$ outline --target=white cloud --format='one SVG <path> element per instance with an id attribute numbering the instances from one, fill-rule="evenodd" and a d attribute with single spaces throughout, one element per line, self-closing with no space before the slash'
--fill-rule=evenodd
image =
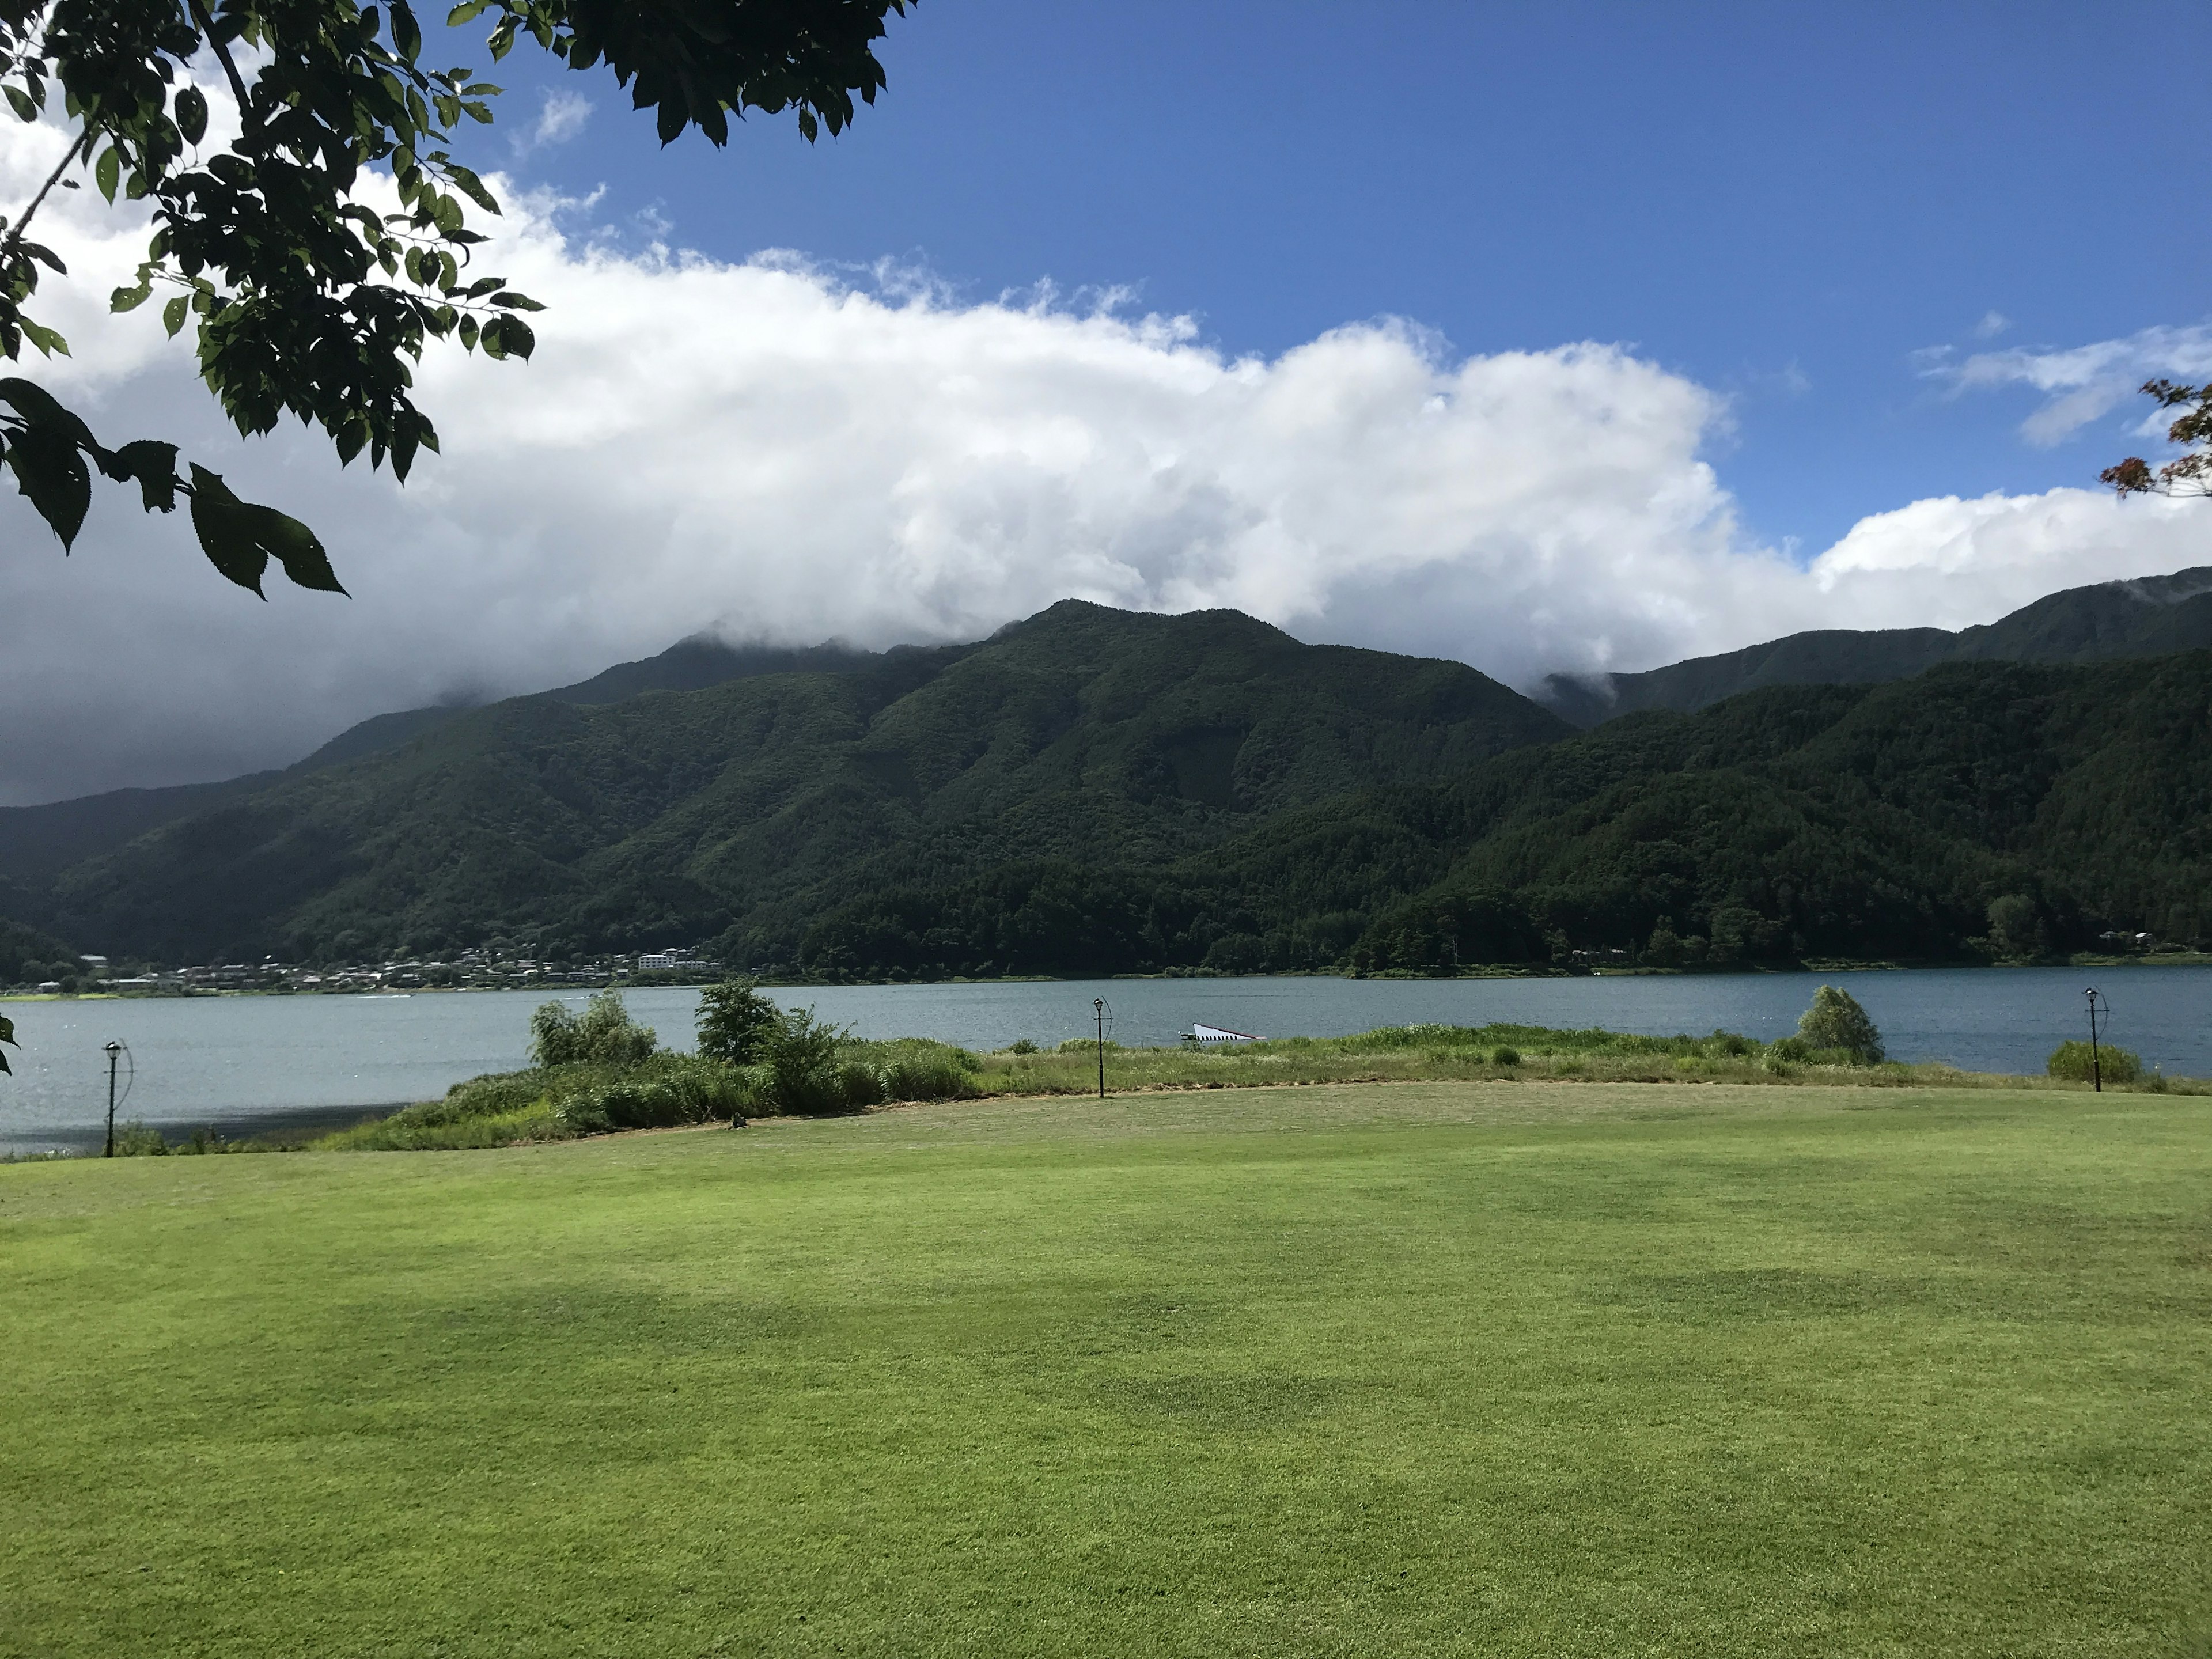
<path id="1" fill-rule="evenodd" d="M 1868 520 L 1808 567 L 1748 540 L 1702 450 L 1729 420 L 1713 392 L 1619 348 L 1596 343 L 1463 359 L 1406 323 L 1349 325 L 1273 359 L 1224 359 L 1182 319 L 1132 314 L 1106 296 L 1068 310 L 1048 291 L 968 305 L 921 274 L 890 267 L 860 283 L 782 254 L 735 266 L 562 232 L 553 204 L 516 197 L 498 228 L 497 269 L 550 304 L 530 365 L 432 353 L 419 378 L 445 442 L 404 490 L 295 430 L 250 446 L 231 437 L 147 312 L 110 324 L 103 299 L 142 241 L 94 228 L 80 199 L 56 223 L 85 292 L 54 318 L 78 338 L 78 361 L 39 371 L 116 439 L 157 432 L 321 530 L 354 599 L 305 594 L 273 580 L 266 606 L 220 581 L 200 560 L 184 521 L 144 518 L 119 490 L 104 489 L 76 555 L 66 562 L 21 502 L 0 498 L 1 799 L 184 780 L 291 761 L 355 719 L 463 690 L 502 694 L 574 679 L 702 629 L 787 641 L 970 639 L 1069 594 L 1135 608 L 1238 607 L 1311 638 L 1455 657 L 1524 686 L 1552 669 L 1640 668 L 1809 626 L 1966 625 L 2072 582 L 2173 569 L 2203 556 L 2186 509 L 2064 490 L 2038 497 L 1924 501 Z"/>
<path id="2" fill-rule="evenodd" d="M 544 92 L 537 123 L 526 133 L 517 133 L 512 145 L 518 156 L 537 149 L 568 143 L 581 132 L 594 108 L 593 101 L 580 94 L 568 88 L 550 88 Z"/>
<path id="3" fill-rule="evenodd" d="M 2053 446 L 2133 398 L 2142 383 L 2154 377 L 2212 378 L 2212 325 L 2148 328 L 2130 337 L 2070 348 L 2032 350 L 2022 349 L 1977 354 L 1955 365 L 1932 353 L 1923 356 L 1923 372 L 1961 391 L 2021 385 L 2047 394 L 2048 400 L 2022 422 L 2021 434 L 2039 447 Z"/>
<path id="4" fill-rule="evenodd" d="M 2002 334 L 2012 326 L 2011 319 L 1995 309 L 1988 311 L 1972 330 L 1973 337 L 1978 339 L 1990 339 Z"/>

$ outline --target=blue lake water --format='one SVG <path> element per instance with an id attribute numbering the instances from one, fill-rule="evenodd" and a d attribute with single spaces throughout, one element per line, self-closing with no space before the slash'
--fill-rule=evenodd
<path id="1" fill-rule="evenodd" d="M 1194 1020 L 1264 1036 L 1328 1036 L 1418 1022 L 1594 1026 L 1657 1035 L 1728 1029 L 1766 1041 L 1789 1034 L 1820 982 L 1844 984 L 1870 1012 L 1896 1059 L 1945 1060 L 1975 1070 L 2037 1072 L 2057 1041 L 2086 1034 L 2083 987 L 2094 982 L 2110 998 L 2112 1040 L 2171 1073 L 2212 1076 L 2212 969 L 2134 966 L 2106 969 L 2045 969 L 1470 981 L 1353 981 L 1329 978 L 1210 979 L 796 988 L 772 994 L 870 1037 L 918 1034 L 986 1050 L 1025 1037 L 1046 1046 L 1091 1031 L 1094 996 L 1109 1001 L 1115 1039 L 1128 1046 L 1172 1044 Z M 530 1012 L 547 993 L 519 992 L 4 1003 L 20 1041 L 14 1078 L 0 1078 L 0 1149 L 84 1146 L 105 1118 L 107 1040 L 126 1043 L 136 1075 L 118 1115 L 175 1129 L 204 1123 L 232 1135 L 261 1127 L 350 1121 L 368 1109 L 436 1097 L 456 1080 L 523 1064 Z M 632 991 L 629 1006 L 672 1047 L 690 1047 L 697 992 L 685 988 Z"/>

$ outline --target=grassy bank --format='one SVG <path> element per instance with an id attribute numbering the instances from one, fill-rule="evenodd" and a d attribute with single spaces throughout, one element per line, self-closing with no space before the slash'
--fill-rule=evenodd
<path id="1" fill-rule="evenodd" d="M 427 1158 L 301 1157 L 37 1164 L 0 1170 L 0 1246 L 9 1265 L 0 1655 L 1237 1654 L 2171 1656 L 2212 1604 L 2212 1134 L 2202 1100 L 1958 1089 L 1719 1089 L 1521 1082 L 1008 1100 Z"/>
<path id="2" fill-rule="evenodd" d="M 1210 1048 L 1105 1048 L 1105 1085 L 1110 1093 L 1359 1083 L 1587 1081 L 1613 1083 L 1699 1083 L 1814 1087 L 2077 1089 L 2086 1083 L 1968 1073 L 1938 1065 L 1854 1065 L 1841 1052 L 1809 1050 L 1796 1038 L 1765 1046 L 1733 1033 L 1660 1037 L 1497 1024 L 1478 1028 L 1427 1025 L 1389 1027 L 1346 1037 L 1286 1039 Z M 469 1149 L 566 1139 L 622 1128 L 665 1127 L 784 1113 L 759 1069 L 716 1067 L 690 1056 L 658 1053 L 640 1067 L 565 1066 L 486 1077 L 456 1086 L 447 1097 L 321 1138 L 317 1146 L 335 1151 Z M 831 1100 L 853 1112 L 919 1101 L 1095 1094 L 1100 1082 L 1097 1047 L 1079 1038 L 1051 1051 L 974 1053 L 921 1038 L 839 1044 Z M 2212 1083 L 2154 1076 L 2133 1085 L 2157 1092 L 2212 1092 Z"/>

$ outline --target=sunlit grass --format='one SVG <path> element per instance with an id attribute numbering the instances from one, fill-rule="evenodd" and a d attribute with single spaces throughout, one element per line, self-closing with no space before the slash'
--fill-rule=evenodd
<path id="1" fill-rule="evenodd" d="M 299 1157 L 36 1164 L 0 1170 L 0 1249 L 8 1265 L 0 1654 L 805 1654 L 2171 1656 L 2205 1605 L 2212 1491 L 2212 1121 L 2202 1100 L 2044 1091 L 1583 1085 L 1536 1081 L 1007 1098 L 428 1158 Z"/>

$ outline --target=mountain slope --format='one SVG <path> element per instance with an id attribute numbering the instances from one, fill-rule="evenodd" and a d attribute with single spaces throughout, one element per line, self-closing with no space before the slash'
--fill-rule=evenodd
<path id="1" fill-rule="evenodd" d="M 1206 853 L 1161 868 L 1081 868 L 1039 860 L 963 883 L 896 884 L 861 892 L 816 919 L 801 938 L 797 965 L 815 975 L 1125 969 L 1188 963 L 1236 972 L 1352 967 L 1432 972 L 1480 963 L 1548 963 L 1563 953 L 1620 951 L 1667 963 L 1751 963 L 1828 956 L 1955 960 L 2088 948 L 2113 927 L 2203 945 L 2212 932 L 2212 652 L 2078 668 L 1958 663 L 1890 685 L 1782 687 L 1746 695 L 1692 715 L 1646 712 L 1560 743 L 1498 754 L 1439 784 L 1363 791 L 1284 813 Z"/>
<path id="2" fill-rule="evenodd" d="M 1236 612 L 1136 616 L 1070 600 L 977 645 L 837 655 L 828 672 L 769 672 L 599 705 L 538 696 L 458 714 L 392 749 L 280 779 L 72 866 L 32 899 L 32 920 L 121 952 L 172 960 L 264 952 L 319 959 L 528 937 L 550 951 L 622 948 L 722 935 L 726 950 L 757 960 L 791 960 L 811 921 L 857 890 L 968 878 L 1024 859 L 1147 867 L 1199 852 L 1274 814 L 1348 792 L 1448 776 L 1503 750 L 1565 734 L 1556 717 L 1464 665 L 1302 643 Z"/>
<path id="3" fill-rule="evenodd" d="M 1942 629 L 1819 630 L 1790 635 L 1728 653 L 1686 660 L 1649 672 L 1582 678 L 1556 675 L 1549 677 L 1538 699 L 1571 723 L 1586 727 L 1620 715 L 1654 709 L 1693 712 L 1741 693 L 1775 685 L 1879 683 L 1908 678 L 1945 662 L 1990 660 L 2072 664 L 2153 656 L 2212 647 L 2212 568 L 2199 568 L 2169 575 L 2102 583 L 2050 595 L 1992 623 L 1952 633 Z"/>
<path id="4" fill-rule="evenodd" d="M 39 885 L 74 863 L 104 854 L 159 827 L 232 799 L 247 797 L 280 781 L 398 747 L 468 712 L 470 705 L 442 705 L 380 714 L 356 724 L 294 765 L 215 782 L 118 791 L 32 806 L 0 809 L 0 883 Z M 904 647 L 880 654 L 834 643 L 809 647 L 734 646 L 702 636 L 680 642 L 653 657 L 617 665 L 586 680 L 533 695 L 578 705 L 610 703 L 651 691 L 698 690 L 739 678 L 802 672 L 861 672 L 899 656 Z"/>

